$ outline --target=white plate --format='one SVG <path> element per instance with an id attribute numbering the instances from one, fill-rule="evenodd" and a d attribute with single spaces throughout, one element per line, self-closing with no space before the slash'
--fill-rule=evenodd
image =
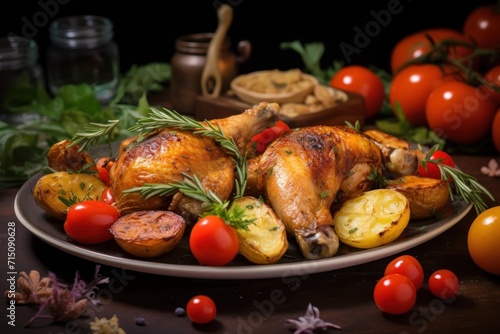
<path id="1" fill-rule="evenodd" d="M 170 276 L 210 279 L 253 279 L 286 277 L 310 274 L 344 268 L 377 260 L 404 251 L 421 244 L 443 233 L 461 220 L 470 210 L 473 205 L 460 201 L 449 203 L 453 210 L 450 217 L 440 220 L 412 221 L 398 239 L 391 243 L 377 248 L 366 250 L 360 250 L 341 245 L 338 253 L 331 258 L 318 260 L 306 260 L 302 257 L 295 241 L 291 240 L 289 249 L 285 255 L 278 263 L 270 265 L 256 265 L 239 256 L 230 265 L 222 267 L 199 266 L 191 254 L 186 240 L 182 241 L 174 250 L 169 253 L 153 259 L 139 259 L 127 254 L 112 240 L 98 245 L 84 245 L 78 244 L 71 240 L 65 235 L 62 222 L 47 216 L 42 209 L 37 206 L 32 195 L 32 189 L 41 175 L 35 175 L 21 187 L 15 198 L 14 208 L 17 217 L 28 230 L 43 241 L 65 252 L 84 259 L 98 263 L 141 272 Z"/>

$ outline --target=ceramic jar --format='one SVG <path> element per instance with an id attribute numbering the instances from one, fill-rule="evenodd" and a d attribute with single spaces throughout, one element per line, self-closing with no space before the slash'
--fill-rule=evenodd
<path id="1" fill-rule="evenodd" d="M 173 109 L 181 113 L 193 115 L 195 112 L 197 96 L 202 94 L 201 81 L 202 74 L 206 61 L 206 57 L 213 33 L 198 33 L 182 36 L 176 39 L 175 44 L 175 52 L 171 59 L 172 75 L 170 85 L 170 98 Z M 226 36 L 221 48 L 218 63 L 218 68 L 221 74 L 222 80 L 221 95 L 228 90 L 231 80 L 238 75 L 238 65 L 244 62 L 249 58 L 251 51 L 251 45 L 249 41 L 239 41 L 237 49 L 240 54 L 237 55 L 232 52 L 230 38 Z"/>

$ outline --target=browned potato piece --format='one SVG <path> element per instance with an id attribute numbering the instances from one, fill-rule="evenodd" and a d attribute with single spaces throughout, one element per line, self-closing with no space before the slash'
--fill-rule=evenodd
<path id="1" fill-rule="evenodd" d="M 256 264 L 269 264 L 276 263 L 284 254 L 288 247 L 288 241 L 285 226 L 270 207 L 255 197 L 248 196 L 234 199 L 233 205 L 238 205 L 240 208 L 245 210 L 245 216 L 249 219 L 255 219 L 253 224 L 248 225 L 248 230 L 236 229 L 239 240 L 239 252 L 249 261 Z"/>
<path id="2" fill-rule="evenodd" d="M 83 151 L 79 151 L 80 146 L 76 145 L 69 147 L 69 145 L 73 143 L 69 140 L 64 140 L 59 142 L 52 145 L 47 155 L 48 162 L 48 166 L 57 171 L 79 171 L 85 166 L 94 162 L 91 156 L 87 152 Z M 90 165 L 87 171 L 91 170 L 97 172 L 95 165 Z"/>
<path id="3" fill-rule="evenodd" d="M 380 246 L 391 242 L 398 238 L 407 226 L 410 219 L 410 207 L 408 198 L 401 193 L 390 189 L 376 189 L 364 192 L 359 195 L 344 202 L 340 208 L 334 215 L 334 228 L 340 241 L 345 244 L 353 247 L 366 249 Z"/>
<path id="4" fill-rule="evenodd" d="M 449 190 L 447 181 L 430 178 L 411 175 L 402 177 L 388 181 L 387 188 L 395 190 L 402 193 L 408 198 L 410 203 L 411 219 L 421 219 L 430 218 L 434 216 L 445 207 L 449 199 Z"/>
<path id="5" fill-rule="evenodd" d="M 60 220 L 65 220 L 67 211 L 69 207 L 61 198 L 65 199 L 69 202 L 78 202 L 89 199 L 98 200 L 106 187 L 106 185 L 96 176 L 88 174 L 69 173 L 65 171 L 60 171 L 42 176 L 34 186 L 33 193 L 36 204 L 44 210 L 50 215 Z"/>
<path id="6" fill-rule="evenodd" d="M 132 255 L 143 258 L 149 258 L 159 256 L 168 252 L 175 248 L 182 238 L 184 234 L 186 225 L 184 218 L 170 211 L 156 210 L 145 210 L 133 212 L 119 218 L 112 226 L 110 230 L 114 237 L 114 239 L 122 249 Z"/>

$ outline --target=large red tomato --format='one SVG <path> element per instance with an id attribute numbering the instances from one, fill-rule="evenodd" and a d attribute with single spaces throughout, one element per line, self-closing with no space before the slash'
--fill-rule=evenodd
<path id="1" fill-rule="evenodd" d="M 411 65 L 402 69 L 394 75 L 389 91 L 389 103 L 394 111 L 398 102 L 402 110 L 405 117 L 413 126 L 421 126 L 426 125 L 426 115 L 425 113 L 426 101 L 432 90 L 443 82 L 455 80 L 453 76 L 447 74 L 439 66 L 432 64 L 420 64 L 416 65 Z"/>
<path id="2" fill-rule="evenodd" d="M 330 83 L 331 87 L 346 91 L 353 92 L 362 95 L 365 101 L 365 114 L 366 118 L 370 118 L 376 115 L 380 110 L 385 97 L 384 85 L 380 77 L 367 67 L 358 65 L 350 65 L 342 68 L 332 76 Z"/>
<path id="3" fill-rule="evenodd" d="M 486 85 L 482 88 L 486 90 L 485 91 L 490 93 L 493 97 L 499 106 L 500 106 L 500 91 L 499 91 L 495 89 L 500 89 L 500 64 L 489 69 L 483 76 L 487 83 L 488 83 L 492 86 L 489 86 Z M 496 88 L 494 87 L 493 86 L 496 86 Z"/>
<path id="4" fill-rule="evenodd" d="M 484 138 L 490 133 L 492 121 L 496 111 L 496 104 L 490 95 L 477 88 L 460 81 L 453 81 L 444 83 L 433 90 L 427 99 L 426 108 L 426 116 L 429 127 L 442 137 L 457 144 L 474 144 Z"/>
<path id="5" fill-rule="evenodd" d="M 432 46 L 431 39 L 435 44 L 446 39 L 451 39 L 467 43 L 471 43 L 470 39 L 464 36 L 461 32 L 448 28 L 430 28 L 409 35 L 398 41 L 391 53 L 391 72 L 396 73 L 400 67 L 409 61 L 422 56 L 430 51 Z M 459 59 L 473 53 L 472 49 L 464 46 L 458 46 L 449 48 L 448 59 Z"/>
<path id="6" fill-rule="evenodd" d="M 492 4 L 488 5 L 482 5 L 476 8 L 469 13 L 464 22 L 463 31 L 464 35 L 469 37 L 475 41 L 479 47 L 487 49 L 500 50 L 500 6 L 496 4 Z"/>

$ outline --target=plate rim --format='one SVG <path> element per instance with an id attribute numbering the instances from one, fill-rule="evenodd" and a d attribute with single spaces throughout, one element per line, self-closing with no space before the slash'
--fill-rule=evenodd
<path id="1" fill-rule="evenodd" d="M 374 261 L 410 249 L 426 242 L 445 232 L 460 221 L 472 209 L 472 203 L 466 204 L 453 216 L 434 223 L 440 225 L 424 233 L 410 237 L 407 240 L 353 253 L 324 259 L 310 260 L 304 259 L 296 262 L 267 264 L 263 265 L 253 264 L 246 266 L 232 266 L 216 267 L 197 265 L 164 263 L 128 258 L 122 258 L 86 248 L 91 245 L 76 246 L 72 243 L 55 237 L 38 228 L 23 215 L 20 205 L 20 197 L 24 192 L 29 191 L 28 186 L 33 179 L 41 176 L 37 174 L 25 183 L 17 192 L 14 201 L 14 211 L 21 224 L 29 231 L 43 241 L 62 251 L 77 257 L 102 264 L 140 272 L 168 276 L 202 279 L 249 279 L 280 278 L 312 274 L 346 268 Z"/>

